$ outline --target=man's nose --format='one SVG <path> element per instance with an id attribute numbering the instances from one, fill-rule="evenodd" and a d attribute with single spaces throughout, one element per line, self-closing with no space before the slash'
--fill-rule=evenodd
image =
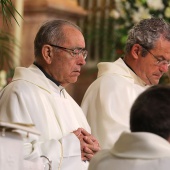
<path id="1" fill-rule="evenodd" d="M 168 71 L 169 67 L 167 64 L 164 64 L 160 66 L 160 70 L 165 73 Z"/>
<path id="2" fill-rule="evenodd" d="M 78 64 L 83 65 L 87 64 L 86 63 L 86 59 L 85 61 L 84 57 L 82 53 L 80 53 L 77 60 L 78 60 Z"/>

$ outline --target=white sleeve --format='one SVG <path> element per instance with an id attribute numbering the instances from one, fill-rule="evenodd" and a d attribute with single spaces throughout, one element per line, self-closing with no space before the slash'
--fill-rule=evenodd
<path id="1" fill-rule="evenodd" d="M 70 133 L 69 135 L 65 136 L 59 140 L 54 140 L 54 139 L 41 143 L 34 143 L 33 150 L 33 151 L 29 156 L 29 158 L 27 157 L 28 160 L 34 159 L 37 154 L 40 154 L 40 156 L 43 156 L 47 158 L 47 159 L 43 159 L 45 166 L 48 162 L 47 160 L 48 158 L 51 163 L 52 169 L 71 170 L 87 170 L 88 168 L 88 162 L 83 162 L 81 159 L 81 152 L 79 139 L 73 134 L 75 133 Z M 39 150 L 41 150 L 41 154 L 40 152 Z"/>

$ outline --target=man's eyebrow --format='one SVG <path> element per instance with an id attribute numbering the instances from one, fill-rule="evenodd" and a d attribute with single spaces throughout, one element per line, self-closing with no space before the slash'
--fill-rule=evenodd
<path id="1" fill-rule="evenodd" d="M 169 61 L 162 55 L 156 55 L 157 58 L 162 60 L 166 60 Z"/>
<path id="2" fill-rule="evenodd" d="M 78 47 L 74 47 L 76 48 L 72 48 L 75 49 L 82 50 L 86 50 L 86 48 Z"/>

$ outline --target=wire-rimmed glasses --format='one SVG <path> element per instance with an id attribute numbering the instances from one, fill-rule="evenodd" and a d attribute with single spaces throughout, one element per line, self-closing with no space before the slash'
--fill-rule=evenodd
<path id="1" fill-rule="evenodd" d="M 143 45 L 139 44 L 142 48 L 143 48 L 156 59 L 156 63 L 155 64 L 159 66 L 163 65 L 167 65 L 169 67 L 170 65 L 170 61 L 164 59 L 160 59 L 157 57 L 145 47 Z"/>
<path id="2" fill-rule="evenodd" d="M 58 48 L 63 50 L 67 52 L 73 57 L 79 57 L 80 55 L 81 54 L 82 54 L 84 59 L 86 59 L 88 54 L 88 51 L 87 50 L 83 48 L 79 48 L 71 49 L 56 45 L 52 44 L 49 44 L 50 46 Z"/>

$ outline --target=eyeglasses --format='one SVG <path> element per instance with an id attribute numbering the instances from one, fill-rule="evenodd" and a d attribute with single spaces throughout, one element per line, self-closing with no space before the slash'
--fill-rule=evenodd
<path id="1" fill-rule="evenodd" d="M 156 59 L 156 63 L 155 64 L 159 66 L 163 65 L 167 65 L 169 68 L 170 64 L 170 61 L 164 59 L 162 60 L 158 58 L 145 47 L 143 45 L 139 44 L 142 48 L 143 48 L 149 53 Z"/>
<path id="2" fill-rule="evenodd" d="M 49 45 L 63 50 L 67 52 L 73 57 L 75 57 L 75 58 L 80 56 L 80 54 L 82 54 L 84 59 L 86 59 L 88 54 L 88 51 L 87 50 L 83 48 L 79 48 L 71 49 L 56 45 L 50 44 Z"/>

